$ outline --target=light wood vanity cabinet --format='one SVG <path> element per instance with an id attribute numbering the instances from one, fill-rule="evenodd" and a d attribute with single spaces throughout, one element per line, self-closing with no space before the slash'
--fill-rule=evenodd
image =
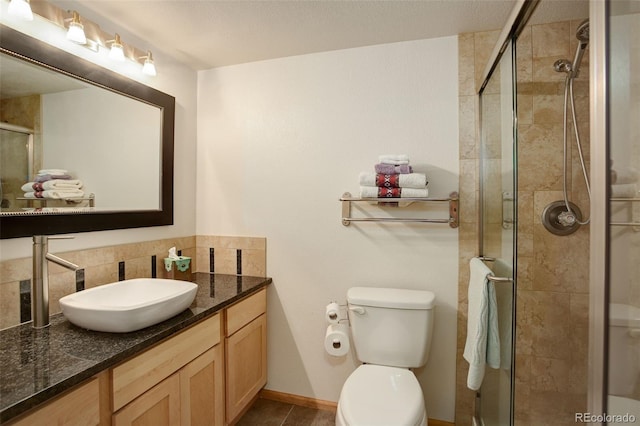
<path id="1" fill-rule="evenodd" d="M 262 289 L 253 295 L 236 303 L 218 314 L 186 330 L 112 369 L 112 384 L 113 426 L 133 425 L 168 426 L 218 425 L 233 424 L 245 410 L 266 382 L 266 289 Z"/>
<path id="2" fill-rule="evenodd" d="M 222 424 L 224 416 L 223 375 L 224 370 L 222 360 L 220 314 L 205 320 L 112 369 L 112 390 L 113 422 L 115 426 L 134 425 L 169 425 Z"/>
<path id="3" fill-rule="evenodd" d="M 262 387 L 266 384 L 267 376 L 266 331 L 266 289 L 262 289 L 254 295 L 226 309 L 225 336 L 226 366 L 226 423 L 233 423 L 243 413 Z"/>
<path id="4" fill-rule="evenodd" d="M 266 383 L 266 290 L 265 288 L 167 339 L 64 393 L 30 413 L 9 422 L 10 426 L 29 426 L 38 424 L 124 426 L 130 425 L 143 426 L 183 426 L 210 425 L 219 426 L 235 423 Z"/>

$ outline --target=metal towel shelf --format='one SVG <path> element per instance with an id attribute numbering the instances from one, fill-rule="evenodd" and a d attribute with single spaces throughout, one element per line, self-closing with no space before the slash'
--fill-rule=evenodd
<path id="1" fill-rule="evenodd" d="M 438 223 L 447 224 L 452 228 L 457 228 L 459 224 L 458 208 L 459 204 L 458 192 L 451 192 L 449 198 L 360 198 L 352 197 L 350 193 L 346 191 L 340 199 L 342 206 L 342 224 L 347 227 L 352 222 L 407 222 L 430 223 Z M 369 202 L 388 203 L 411 202 L 449 202 L 449 219 L 410 218 L 370 217 L 362 218 L 351 217 L 351 202 Z"/>

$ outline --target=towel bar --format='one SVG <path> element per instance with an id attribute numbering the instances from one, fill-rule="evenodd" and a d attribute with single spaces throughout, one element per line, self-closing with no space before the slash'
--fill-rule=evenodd
<path id="1" fill-rule="evenodd" d="M 493 282 L 513 282 L 513 280 L 512 278 L 504 277 L 497 277 L 493 275 L 489 275 L 488 274 L 487 279 Z"/>
<path id="2" fill-rule="evenodd" d="M 339 200 L 342 204 L 342 224 L 347 227 L 352 222 L 407 222 L 430 223 L 439 223 L 448 224 L 452 228 L 457 228 L 459 224 L 458 207 L 459 203 L 458 192 L 451 192 L 449 198 L 360 198 L 352 197 L 349 192 L 345 192 Z M 351 217 L 351 202 L 378 202 L 382 203 L 415 202 L 449 202 L 449 219 L 444 219 L 412 218 L 370 217 L 357 218 Z"/>

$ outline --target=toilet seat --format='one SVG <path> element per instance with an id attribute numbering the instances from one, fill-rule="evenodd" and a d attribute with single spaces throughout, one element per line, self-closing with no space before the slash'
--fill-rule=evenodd
<path id="1" fill-rule="evenodd" d="M 408 369 L 367 364 L 358 367 L 347 379 L 342 390 L 338 406 L 339 415 L 348 426 L 414 426 L 426 424 L 426 415 L 422 390 L 414 374 Z"/>

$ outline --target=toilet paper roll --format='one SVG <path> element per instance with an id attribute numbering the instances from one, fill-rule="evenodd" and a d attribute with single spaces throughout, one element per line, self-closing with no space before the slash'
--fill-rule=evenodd
<path id="1" fill-rule="evenodd" d="M 332 302 L 326 306 L 326 310 L 325 317 L 328 323 L 331 324 L 337 324 L 339 320 L 339 306 L 336 302 Z"/>
<path id="2" fill-rule="evenodd" d="M 326 352 L 330 355 L 335 356 L 345 356 L 349 351 L 350 345 L 347 326 L 339 324 L 330 324 L 327 328 L 324 344 Z"/>

